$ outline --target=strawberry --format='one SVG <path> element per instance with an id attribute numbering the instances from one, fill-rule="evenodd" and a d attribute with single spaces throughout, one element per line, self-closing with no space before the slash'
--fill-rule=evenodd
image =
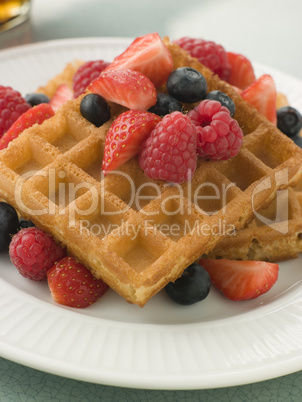
<path id="1" fill-rule="evenodd" d="M 242 94 L 243 90 L 238 87 L 237 87 L 233 85 L 232 84 L 232 88 L 240 95 Z"/>
<path id="2" fill-rule="evenodd" d="M 106 174 L 110 171 L 116 169 L 123 164 L 139 153 L 140 148 L 145 139 L 147 138 L 156 125 L 161 119 L 160 117 L 152 113 L 144 111 L 128 110 L 117 117 L 108 131 L 106 138 L 103 163 L 102 166 L 103 173 Z"/>
<path id="3" fill-rule="evenodd" d="M 108 288 L 108 286 L 100 279 L 95 278 L 89 270 L 84 266 L 72 257 L 68 256 L 55 263 L 47 272 L 48 285 L 54 301 L 60 304 L 71 307 L 82 308 L 89 306 L 95 302 L 105 293 Z"/>
<path id="4" fill-rule="evenodd" d="M 10 142 L 16 138 L 26 129 L 30 127 L 35 124 L 41 124 L 45 120 L 53 116 L 54 112 L 52 108 L 49 104 L 43 103 L 38 105 L 31 108 L 20 116 L 19 117 L 2 137 L 0 140 L 0 150 L 6 148 Z"/>
<path id="5" fill-rule="evenodd" d="M 270 121 L 274 124 L 276 124 L 277 117 L 276 112 L 276 107 L 277 93 L 275 83 L 273 79 L 270 75 L 264 74 L 255 81 L 247 88 L 241 93 L 242 98 L 243 98 L 251 104 L 263 115 Z"/>
<path id="6" fill-rule="evenodd" d="M 57 89 L 55 93 L 49 103 L 52 107 L 55 112 L 59 109 L 59 107 L 67 101 L 73 98 L 73 92 L 71 88 L 67 85 L 65 84 L 61 84 Z"/>
<path id="7" fill-rule="evenodd" d="M 230 52 L 227 52 L 229 62 L 231 66 L 231 74 L 228 80 L 229 83 L 241 89 L 245 89 L 255 81 L 256 77 L 251 62 L 243 55 Z"/>
<path id="8" fill-rule="evenodd" d="M 129 69 L 137 71 L 148 77 L 154 84 L 157 87 L 165 83 L 173 68 L 173 62 L 172 57 L 168 49 L 161 39 L 158 33 L 152 33 L 136 38 L 132 43 L 121 55 L 117 56 L 107 69 L 108 70 L 115 69 Z"/>
<path id="9" fill-rule="evenodd" d="M 130 109 L 141 110 L 147 110 L 157 102 L 157 93 L 153 83 L 146 77 L 137 71 L 126 69 L 124 70 L 111 70 L 101 73 L 98 79 L 97 79 L 90 84 L 88 88 L 91 92 L 96 93 L 100 95 L 107 100 L 124 106 Z"/>
<path id="10" fill-rule="evenodd" d="M 199 262 L 208 272 L 214 285 L 227 297 L 232 300 L 246 300 L 255 298 L 267 292 L 275 283 L 278 277 L 279 268 L 278 264 L 259 261 L 239 261 L 224 259 L 201 259 Z"/>

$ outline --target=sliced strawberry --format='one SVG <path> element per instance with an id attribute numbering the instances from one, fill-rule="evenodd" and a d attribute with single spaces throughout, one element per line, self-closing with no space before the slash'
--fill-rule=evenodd
<path id="1" fill-rule="evenodd" d="M 49 104 L 43 103 L 29 109 L 29 110 L 22 114 L 2 137 L 0 140 L 0 150 L 6 148 L 10 142 L 16 138 L 26 129 L 36 124 L 42 124 L 43 121 L 53 116 L 54 112 L 52 108 Z"/>
<path id="2" fill-rule="evenodd" d="M 224 259 L 202 259 L 199 262 L 208 272 L 214 285 L 227 297 L 232 300 L 245 300 L 255 298 L 267 292 L 275 283 L 277 281 L 279 268 L 278 264 L 259 261 L 239 261 Z"/>
<path id="3" fill-rule="evenodd" d="M 148 77 L 154 84 L 157 87 L 165 83 L 173 68 L 173 59 L 168 49 L 161 39 L 158 33 L 151 33 L 140 37 L 136 38 L 132 43 L 121 55 L 117 56 L 107 69 L 129 69 L 137 71 Z"/>
<path id="4" fill-rule="evenodd" d="M 231 66 L 231 74 L 228 80 L 229 83 L 241 89 L 245 89 L 255 81 L 256 77 L 251 62 L 244 56 L 240 54 L 229 52 L 227 52 L 229 62 Z"/>
<path id="5" fill-rule="evenodd" d="M 67 85 L 65 84 L 61 84 L 57 89 L 54 95 L 50 101 L 49 103 L 52 107 L 55 112 L 59 109 L 59 107 L 65 103 L 67 101 L 73 98 L 73 92 L 71 88 Z"/>
<path id="6" fill-rule="evenodd" d="M 152 130 L 161 119 L 160 117 L 150 112 L 130 110 L 123 113 L 115 120 L 108 131 L 106 138 L 103 162 L 102 167 L 103 173 L 105 174 L 117 168 L 139 153 L 140 148 L 145 139 L 149 136 Z"/>
<path id="7" fill-rule="evenodd" d="M 148 78 L 136 71 L 126 69 L 124 70 L 109 70 L 104 72 L 94 81 L 89 85 L 88 89 L 92 92 L 100 95 L 107 100 L 124 106 L 130 109 L 139 110 L 147 110 L 157 102 L 157 93 L 153 83 Z"/>
<path id="8" fill-rule="evenodd" d="M 71 307 L 79 308 L 83 308 L 87 307 L 95 302 L 105 293 L 108 288 L 108 286 L 100 279 L 95 278 L 89 270 L 84 266 L 72 257 L 69 256 L 62 259 L 53 265 L 47 272 L 48 285 L 52 296 L 55 302 Z"/>
<path id="9" fill-rule="evenodd" d="M 277 117 L 276 114 L 276 106 L 277 94 L 276 87 L 275 83 L 273 79 L 270 75 L 264 74 L 255 81 L 247 88 L 241 93 L 242 98 L 243 98 L 255 107 L 262 114 L 270 121 L 274 124 L 276 124 Z"/>
<path id="10" fill-rule="evenodd" d="M 242 95 L 240 94 L 244 91 L 238 87 L 237 87 L 233 85 L 232 84 L 233 89 L 240 95 Z"/>

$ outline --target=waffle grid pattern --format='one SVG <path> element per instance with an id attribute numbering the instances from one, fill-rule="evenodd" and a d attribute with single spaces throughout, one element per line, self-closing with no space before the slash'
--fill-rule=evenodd
<path id="1" fill-rule="evenodd" d="M 288 189 L 278 192 L 278 196 L 270 203 L 268 207 L 260 209 L 254 217 L 252 221 L 246 224 L 244 228 L 236 232 L 231 236 L 224 237 L 210 253 L 205 258 L 224 258 L 231 259 L 268 261 L 272 262 L 286 260 L 298 257 L 298 254 L 302 252 L 302 186 L 301 179 L 297 185 Z"/>

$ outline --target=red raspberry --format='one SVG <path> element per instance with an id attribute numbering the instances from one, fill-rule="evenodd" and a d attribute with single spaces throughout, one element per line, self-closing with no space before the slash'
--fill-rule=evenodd
<path id="1" fill-rule="evenodd" d="M 62 258 L 65 252 L 54 240 L 50 235 L 35 227 L 29 227 L 31 228 L 22 229 L 15 235 L 13 237 L 9 247 L 9 253 L 12 262 L 24 277 L 37 281 L 45 279 L 47 271 L 58 260 Z"/>
<path id="2" fill-rule="evenodd" d="M 196 58 L 203 64 L 210 69 L 222 79 L 228 81 L 231 74 L 231 66 L 228 60 L 228 57 L 224 47 L 212 41 L 206 41 L 202 39 L 196 39 L 188 37 L 183 37 L 175 41 L 179 46 L 188 52 L 191 56 Z"/>
<path id="3" fill-rule="evenodd" d="M 221 106 L 220 102 L 213 100 L 204 100 L 192 110 L 188 114 L 192 121 L 197 127 L 197 152 L 200 157 L 204 159 L 217 160 L 225 160 L 237 155 L 241 146 L 243 134 L 238 122 L 230 116 L 230 112 L 225 106 Z"/>
<path id="4" fill-rule="evenodd" d="M 149 136 L 142 145 L 139 157 L 139 165 L 144 170 L 145 174 L 151 178 L 164 180 L 176 183 L 182 183 L 191 179 L 197 166 L 196 141 L 196 129 L 189 117 L 177 111 L 163 117 L 162 121 L 158 123 Z"/>
<path id="5" fill-rule="evenodd" d="M 73 84 L 74 96 L 75 98 L 82 94 L 86 89 L 89 84 L 97 78 L 100 74 L 110 63 L 106 62 L 102 60 L 98 60 L 96 61 L 89 61 L 80 66 L 73 78 Z"/>
<path id="6" fill-rule="evenodd" d="M 31 106 L 25 100 L 18 91 L 16 91 L 10 87 L 5 87 L 0 85 L 0 137 L 5 133 L 18 118 L 22 114 L 28 110 Z"/>

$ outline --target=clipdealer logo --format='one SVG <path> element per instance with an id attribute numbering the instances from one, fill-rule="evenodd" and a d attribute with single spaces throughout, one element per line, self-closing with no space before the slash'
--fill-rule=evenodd
<path id="1" fill-rule="evenodd" d="M 15 199 L 19 209 L 30 216 L 53 215 L 68 215 L 69 226 L 74 227 L 79 216 L 82 233 L 89 233 L 100 236 L 105 236 L 122 226 L 128 227 L 122 221 L 116 224 L 116 219 L 109 219 L 116 215 L 121 216 L 132 208 L 145 215 L 145 227 L 139 229 L 149 233 L 151 229 L 158 230 L 165 234 L 173 236 L 182 236 L 194 230 L 198 235 L 231 235 L 235 233 L 235 225 L 227 225 L 223 219 L 218 219 L 214 225 L 204 223 L 200 220 L 193 222 L 188 218 L 182 218 L 182 225 L 172 219 L 169 223 L 152 221 L 152 217 L 161 214 L 167 217 L 174 216 L 189 216 L 196 211 L 201 216 L 215 215 L 218 211 L 225 212 L 228 201 L 228 192 L 237 184 L 233 183 L 219 186 L 210 182 L 203 182 L 193 188 L 192 181 L 187 183 L 185 187 L 178 184 L 164 183 L 161 187 L 152 181 L 143 183 L 137 186 L 131 176 L 123 172 L 117 171 L 113 172 L 114 176 L 119 175 L 129 195 L 127 204 L 122 202 L 121 207 L 115 209 L 106 207 L 106 201 L 102 197 L 106 189 L 106 181 L 110 179 L 110 173 L 105 181 L 101 180 L 101 192 L 91 183 L 83 182 L 75 183 L 67 180 L 66 171 L 52 168 L 47 171 L 34 171 L 26 172 L 15 184 Z M 283 234 L 288 232 L 288 170 L 284 169 L 275 174 L 274 180 L 268 177 L 258 183 L 253 192 L 251 199 L 252 209 L 255 216 L 261 223 Z M 31 178 L 34 174 L 41 177 L 44 184 L 43 203 L 37 204 L 36 208 L 29 207 L 24 199 L 23 188 L 27 179 Z M 275 207 L 275 213 L 272 218 L 255 209 L 257 197 L 264 191 L 273 188 L 287 188 L 276 192 Z M 158 208 L 154 209 L 142 207 L 159 198 L 167 188 L 173 188 L 173 193 L 162 198 Z M 107 224 L 95 223 L 91 217 L 105 217 Z M 86 197 L 90 200 L 80 207 L 76 201 L 81 196 Z M 206 212 L 201 206 L 205 201 L 214 207 Z M 118 187 L 114 192 L 119 193 Z M 183 201 L 188 199 L 193 202 Z"/>

